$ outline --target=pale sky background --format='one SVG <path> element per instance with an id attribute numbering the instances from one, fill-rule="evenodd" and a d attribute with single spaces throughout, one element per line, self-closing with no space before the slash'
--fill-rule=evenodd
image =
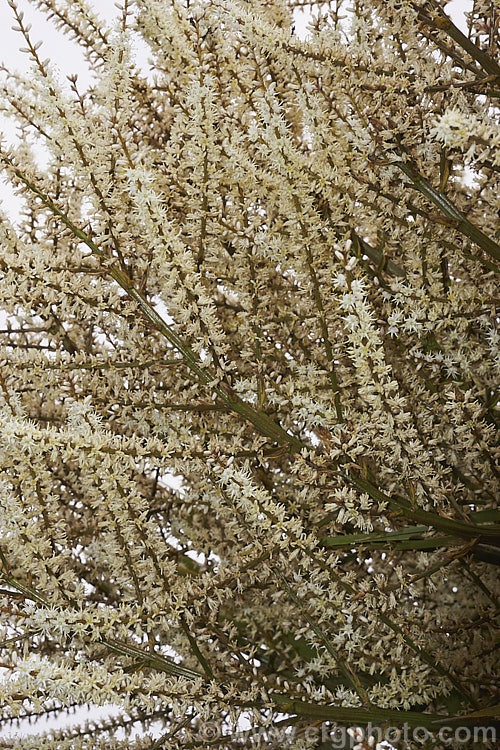
<path id="1" fill-rule="evenodd" d="M 58 32 L 42 12 L 32 7 L 28 0 L 18 0 L 17 5 L 25 13 L 24 22 L 32 24 L 31 34 L 33 41 L 44 40 L 40 52 L 41 59 L 50 58 L 60 71 L 62 80 L 69 74 L 78 73 L 80 88 L 85 88 L 91 80 L 87 64 L 77 44 Z M 6 0 L 0 0 L 0 62 L 10 71 L 28 72 L 30 64 L 28 55 L 18 50 L 25 45 L 21 34 L 10 29 L 14 24 L 13 12 Z M 0 730 L 3 738 L 19 733 L 26 734 L 36 733 L 55 726 L 59 727 L 112 714 L 111 707 L 98 708 L 93 706 L 90 710 L 83 708 L 66 719 L 39 722 L 35 725 L 4 727 Z M 472 9 L 472 0 L 451 0 L 445 9 L 459 28 L 466 32 L 464 13 Z M 0 177 L 0 203 L 14 219 L 21 203 Z M 118 12 L 113 0 L 93 0 L 93 4 L 105 22 L 112 23 Z M 8 143 L 12 143 L 15 138 L 15 127 L 0 114 L 0 132 L 3 132 Z M 296 17 L 296 32 L 300 37 L 306 33 L 307 17 L 303 12 L 297 12 Z M 139 44 L 136 49 L 138 62 L 147 70 L 147 48 Z M 242 724 L 242 729 L 248 728 Z"/>

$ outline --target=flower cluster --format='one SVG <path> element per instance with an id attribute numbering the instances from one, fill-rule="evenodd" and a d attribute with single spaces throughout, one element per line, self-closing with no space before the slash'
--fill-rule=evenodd
<path id="1" fill-rule="evenodd" d="M 21 138 L 0 148 L 1 171 L 23 202 L 19 216 L 0 215 L 0 731 L 19 719 L 21 736 L 9 747 L 58 749 L 244 746 L 272 747 L 273 731 L 292 749 L 317 747 L 308 727 L 346 725 L 361 750 L 376 746 L 362 727 L 402 726 L 408 720 L 434 734 L 465 716 L 492 719 L 496 697 L 493 661 L 499 590 L 498 440 L 498 165 L 498 74 L 493 35 L 482 41 L 491 3 L 475 2 L 468 38 L 449 23 L 441 3 L 418 0 L 317 0 L 122 0 L 114 23 L 105 24 L 84 0 L 31 0 L 82 46 L 94 76 L 86 88 L 72 75 L 67 84 L 43 58 L 16 0 L 7 0 L 32 68 L 26 77 L 0 69 L 1 113 L 16 122 Z M 109 716 L 80 726 L 71 711 L 88 703 L 111 707 Z M 313 9 L 306 37 L 294 31 L 295 10 L 305 5 Z M 135 59 L 138 42 L 149 51 L 148 70 Z M 44 730 L 41 718 L 65 718 L 58 729 Z"/>
<path id="2" fill-rule="evenodd" d="M 435 125 L 431 130 L 431 135 L 443 143 L 447 146 L 455 148 L 462 148 L 467 142 L 476 129 L 476 124 L 474 119 L 470 114 L 464 113 L 457 109 L 449 109 L 436 120 Z"/>

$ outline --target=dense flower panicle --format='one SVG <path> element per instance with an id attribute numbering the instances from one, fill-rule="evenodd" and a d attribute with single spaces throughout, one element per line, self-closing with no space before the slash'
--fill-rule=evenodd
<path id="1" fill-rule="evenodd" d="M 437 140 L 441 141 L 447 146 L 456 147 L 460 147 L 464 145 L 475 130 L 475 123 L 473 118 L 468 117 L 456 109 L 447 111 L 437 119 L 435 127 L 431 131 Z"/>
<path id="2" fill-rule="evenodd" d="M 86 89 L 72 76 L 66 82 L 40 51 L 15 0 L 7 0 L 32 66 L 26 77 L 1 69 L 1 113 L 17 122 L 21 138 L 0 148 L 1 170 L 23 201 L 20 217 L 0 216 L 0 728 L 24 717 L 64 716 L 62 727 L 0 741 L 0 748 L 133 748 L 170 747 L 274 747 L 325 748 L 310 726 L 348 725 L 355 740 L 362 725 L 416 725 L 431 733 L 482 710 L 481 722 L 490 723 L 495 704 L 494 624 L 499 594 L 498 442 L 498 169 L 500 164 L 495 14 L 490 3 L 476 2 L 467 19 L 471 34 L 462 35 L 436 0 L 361 0 L 355 3 L 288 0 L 123 0 L 110 28 L 84 0 L 29 0 L 81 46 L 95 76 Z M 114 707 L 107 718 L 77 726 L 69 711 L 85 704 Z M 306 38 L 295 31 L 295 10 L 312 10 Z M 149 49 L 148 71 L 136 63 L 136 42 Z"/>

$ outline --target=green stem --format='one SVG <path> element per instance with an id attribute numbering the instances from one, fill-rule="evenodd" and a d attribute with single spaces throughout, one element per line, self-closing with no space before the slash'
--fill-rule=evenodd
<path id="1" fill-rule="evenodd" d="M 340 723 L 350 723 L 354 725 L 365 725 L 369 723 L 385 723 L 390 722 L 391 725 L 400 726 L 407 724 L 412 727 L 422 726 L 437 731 L 440 726 L 444 726 L 451 722 L 458 723 L 470 717 L 453 717 L 409 711 L 401 711 L 377 708 L 346 708 L 327 705 L 310 704 L 303 701 L 296 700 L 290 701 L 285 696 L 274 694 L 272 696 L 280 712 L 294 713 L 304 717 L 308 717 L 323 721 L 332 721 Z M 465 723 L 475 723 L 470 720 Z"/>
<path id="2" fill-rule="evenodd" d="M 351 481 L 359 489 L 368 494 L 374 499 L 380 502 L 388 503 L 391 508 L 400 511 L 405 517 L 427 525 L 467 539 L 486 538 L 500 541 L 500 525 L 474 525 L 448 518 L 414 506 L 402 498 L 394 496 L 390 497 L 351 470 L 349 475 L 339 472 L 347 481 Z"/>
<path id="3" fill-rule="evenodd" d="M 437 190 L 431 185 L 406 162 L 400 161 L 393 161 L 392 164 L 397 167 L 409 178 L 416 189 L 438 207 L 445 216 L 455 222 L 454 228 L 472 240 L 497 262 L 500 261 L 500 246 L 493 240 L 470 222 L 454 205 L 443 193 Z"/>
<path id="4" fill-rule="evenodd" d="M 490 74 L 496 77 L 500 77 L 500 67 L 496 61 L 477 46 L 456 26 L 444 11 L 442 7 L 434 0 L 430 0 L 431 5 L 438 14 L 438 18 L 433 20 L 423 15 L 420 11 L 419 18 L 432 27 L 437 28 L 443 31 L 449 36 L 477 62 L 481 65 L 482 68 Z"/>

